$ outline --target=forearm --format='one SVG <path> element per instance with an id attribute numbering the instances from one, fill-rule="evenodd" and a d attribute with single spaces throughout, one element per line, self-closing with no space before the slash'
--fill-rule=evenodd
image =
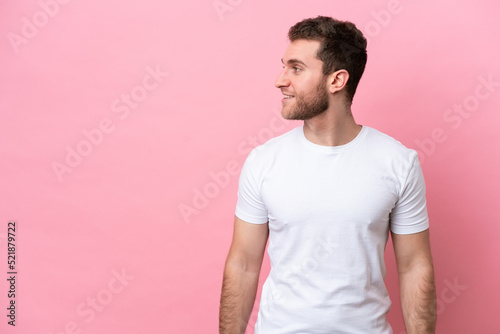
<path id="1" fill-rule="evenodd" d="M 243 334 L 245 331 L 255 300 L 258 284 L 259 272 L 246 271 L 242 268 L 229 262 L 225 266 L 221 297 L 219 319 L 219 334 Z"/>
<path id="2" fill-rule="evenodd" d="M 407 334 L 434 334 L 435 332 L 437 314 L 436 307 L 436 296 L 433 267 L 431 262 L 430 264 L 423 264 L 416 266 L 407 272 L 399 273 L 401 301 L 405 325 Z"/>

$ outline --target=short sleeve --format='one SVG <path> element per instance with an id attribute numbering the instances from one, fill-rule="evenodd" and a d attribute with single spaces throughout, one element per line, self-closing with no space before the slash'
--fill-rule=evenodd
<path id="1" fill-rule="evenodd" d="M 262 184 L 257 162 L 255 158 L 257 151 L 254 149 L 248 156 L 244 164 L 239 178 L 238 197 L 235 214 L 239 218 L 247 222 L 257 224 L 262 224 L 268 222 L 268 213 L 261 197 L 261 184 Z"/>
<path id="2" fill-rule="evenodd" d="M 400 195 L 398 200 L 390 215 L 390 227 L 391 231 L 397 234 L 409 234 L 421 232 L 425 230 L 429 227 L 429 223 L 426 202 L 426 188 L 421 166 L 419 162 L 418 155 L 415 151 L 412 151 L 412 162 L 410 165 L 409 170 L 400 190 Z"/>

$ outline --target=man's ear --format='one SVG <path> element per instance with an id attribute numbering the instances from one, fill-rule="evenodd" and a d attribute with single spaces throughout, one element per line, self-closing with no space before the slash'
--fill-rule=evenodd
<path id="1" fill-rule="evenodd" d="M 343 89 L 347 83 L 347 82 L 349 78 L 349 74 L 346 70 L 342 69 L 337 71 L 336 71 L 329 75 L 327 81 L 327 87 L 330 93 L 334 93 L 339 91 Z"/>

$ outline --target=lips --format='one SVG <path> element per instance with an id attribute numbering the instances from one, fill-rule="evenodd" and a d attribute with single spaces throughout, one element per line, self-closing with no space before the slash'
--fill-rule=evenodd
<path id="1" fill-rule="evenodd" d="M 283 103 L 290 100 L 291 99 L 292 99 L 296 96 L 292 95 L 291 95 L 283 93 L 284 97 L 282 100 L 282 104 Z"/>

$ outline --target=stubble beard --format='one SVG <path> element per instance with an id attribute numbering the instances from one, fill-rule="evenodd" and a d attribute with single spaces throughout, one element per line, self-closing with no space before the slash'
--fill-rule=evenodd
<path id="1" fill-rule="evenodd" d="M 287 114 L 282 115 L 284 118 L 290 120 L 308 120 L 314 117 L 323 113 L 328 109 L 329 105 L 328 93 L 326 89 L 326 83 L 327 82 L 323 81 L 318 84 L 313 93 L 307 94 L 312 96 L 297 95 L 295 96 L 296 104 L 291 111 Z"/>

